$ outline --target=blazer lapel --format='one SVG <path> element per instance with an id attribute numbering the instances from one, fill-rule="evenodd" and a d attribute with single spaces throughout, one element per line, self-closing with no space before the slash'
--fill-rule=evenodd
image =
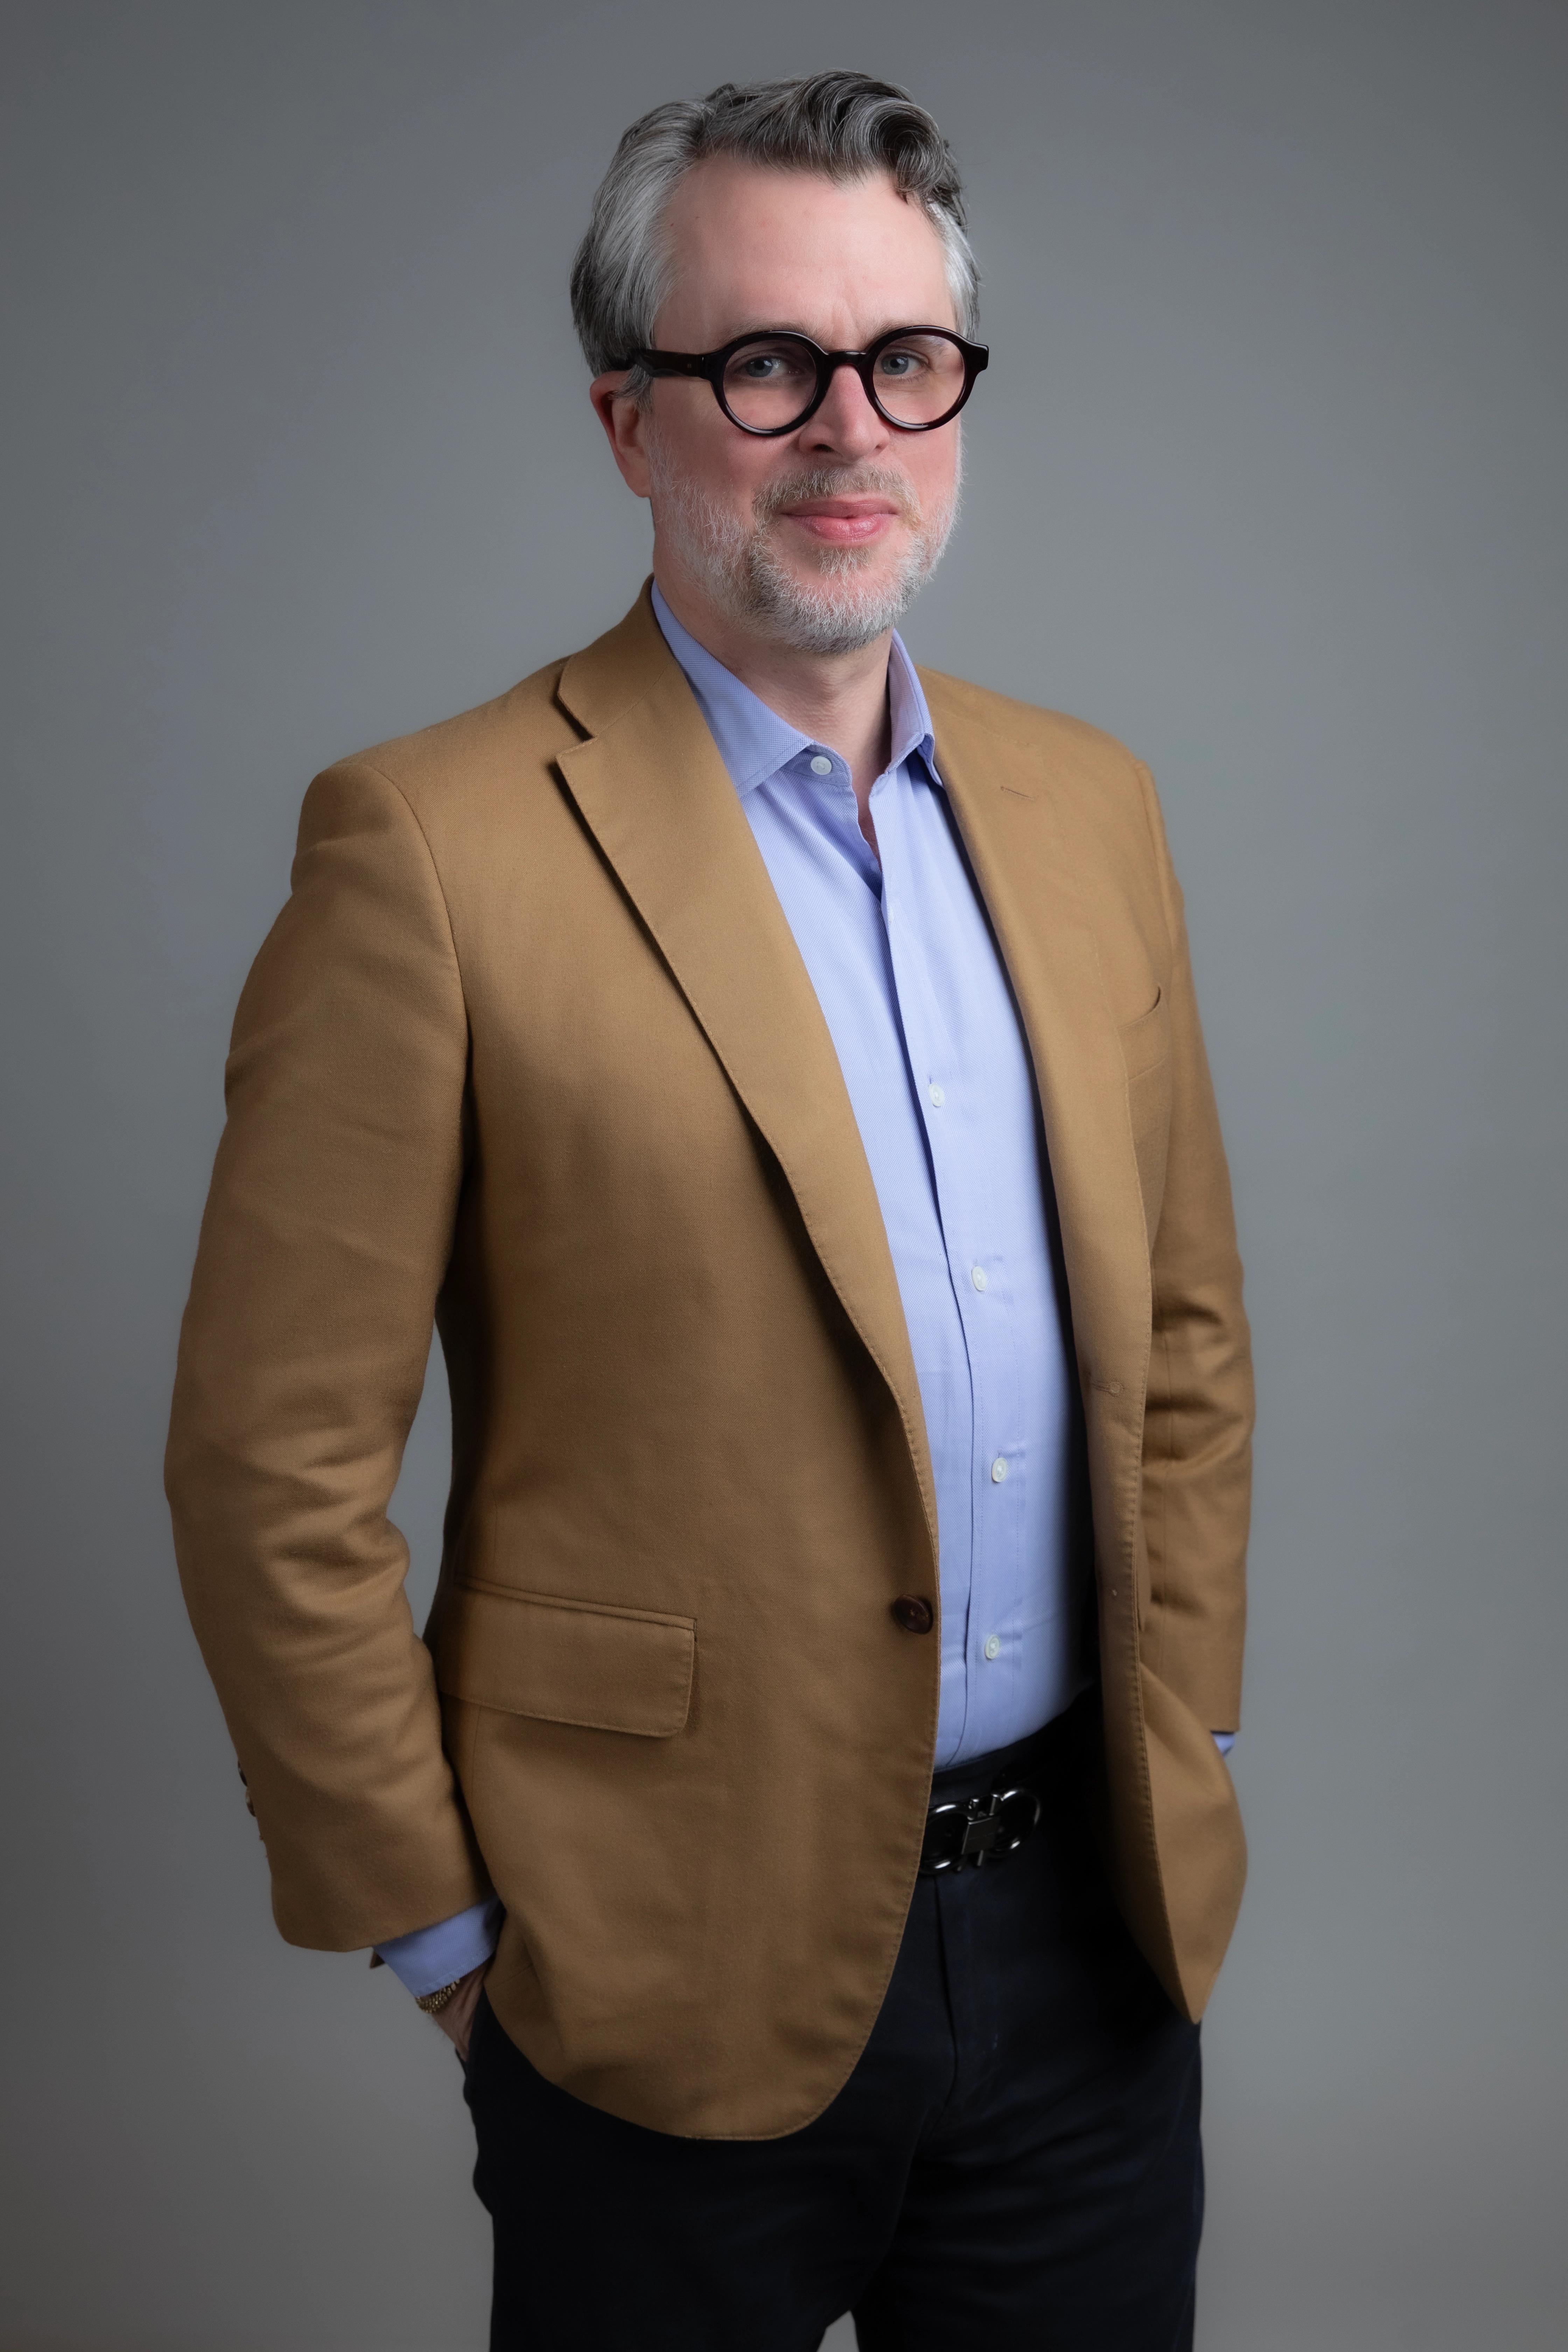
<path id="1" fill-rule="evenodd" d="M 565 665 L 557 694 L 589 738 L 559 756 L 559 766 L 575 804 L 654 940 L 742 1101 L 780 1163 L 824 1271 L 898 1403 L 927 1520 L 934 1577 L 937 1545 L 934 1490 L 913 1359 L 879 1206 L 835 1049 L 811 982 L 735 791 L 685 677 L 659 633 L 646 593 L 620 626 Z"/>
<path id="2" fill-rule="evenodd" d="M 1131 1446 L 1134 1469 L 1141 1449 L 1151 1334 L 1151 1289 L 1146 1234 L 1119 1034 L 1101 975 L 1093 925 L 1071 874 L 1050 779 L 1039 758 L 964 712 L 941 677 L 921 674 L 933 718 L 939 769 L 1013 982 L 1033 1059 L 1058 1211 L 1092 1455 L 1110 1436 L 1121 1471 Z M 1113 1493 L 1121 1551 L 1131 1555 L 1137 1475 L 1096 1478 L 1096 1524 Z"/>

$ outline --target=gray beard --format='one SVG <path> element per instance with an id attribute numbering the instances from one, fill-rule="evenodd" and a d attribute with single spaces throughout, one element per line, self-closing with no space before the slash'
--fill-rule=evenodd
<path id="1" fill-rule="evenodd" d="M 758 492 L 750 526 L 711 499 L 696 483 L 668 467 L 657 435 L 647 444 L 651 485 L 658 501 L 657 529 L 721 612 L 795 651 L 837 656 L 859 650 L 894 627 L 942 558 L 958 515 L 959 483 L 945 508 L 926 520 L 916 506 L 905 476 L 866 466 L 816 469 Z M 823 551 L 815 580 L 802 581 L 781 562 L 772 537 L 773 520 L 782 508 L 804 499 L 867 492 L 893 498 L 914 530 L 896 574 L 865 578 L 879 551 L 851 548 Z"/>

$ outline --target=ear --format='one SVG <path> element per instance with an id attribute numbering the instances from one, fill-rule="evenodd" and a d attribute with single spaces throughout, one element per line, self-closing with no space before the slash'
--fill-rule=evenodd
<path id="1" fill-rule="evenodd" d="M 595 378 L 590 387 L 590 399 L 606 435 L 622 477 L 637 496 L 647 499 L 649 495 L 650 473 L 646 445 L 649 411 L 626 390 L 627 371 L 608 372 Z"/>

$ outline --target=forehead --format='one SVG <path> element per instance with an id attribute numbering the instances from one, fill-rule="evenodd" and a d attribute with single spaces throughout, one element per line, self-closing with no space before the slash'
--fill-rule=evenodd
<path id="1" fill-rule="evenodd" d="M 955 324 L 940 235 L 919 205 L 901 196 L 885 173 L 843 184 L 813 173 L 760 166 L 721 156 L 693 167 L 675 190 L 664 224 L 672 272 L 658 324 L 658 341 L 670 348 L 710 348 L 756 326 L 795 326 L 834 345 L 901 323 Z"/>

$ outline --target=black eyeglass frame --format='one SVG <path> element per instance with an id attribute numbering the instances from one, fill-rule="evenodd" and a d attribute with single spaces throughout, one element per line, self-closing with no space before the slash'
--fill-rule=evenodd
<path id="1" fill-rule="evenodd" d="M 883 421 L 900 432 L 927 432 L 949 424 L 965 405 L 976 379 L 988 364 L 989 346 L 970 341 L 950 330 L 923 325 L 902 326 L 879 337 L 863 351 L 827 351 L 797 331 L 752 331 L 708 353 L 683 353 L 639 346 L 619 366 L 639 366 L 654 376 L 702 378 L 709 382 L 722 413 L 738 429 L 758 437 L 779 437 L 798 430 L 820 409 L 837 369 L 847 364 L 857 372 L 870 404 Z M 734 415 L 723 394 L 723 374 L 734 354 L 751 343 L 792 343 L 810 354 L 816 374 L 816 389 L 808 405 L 788 424 L 773 426 L 752 425 Z M 956 347 L 963 358 L 965 376 L 958 398 L 942 415 L 923 423 L 909 423 L 891 415 L 882 404 L 874 388 L 874 364 L 884 350 L 912 335 L 937 336 Z"/>

